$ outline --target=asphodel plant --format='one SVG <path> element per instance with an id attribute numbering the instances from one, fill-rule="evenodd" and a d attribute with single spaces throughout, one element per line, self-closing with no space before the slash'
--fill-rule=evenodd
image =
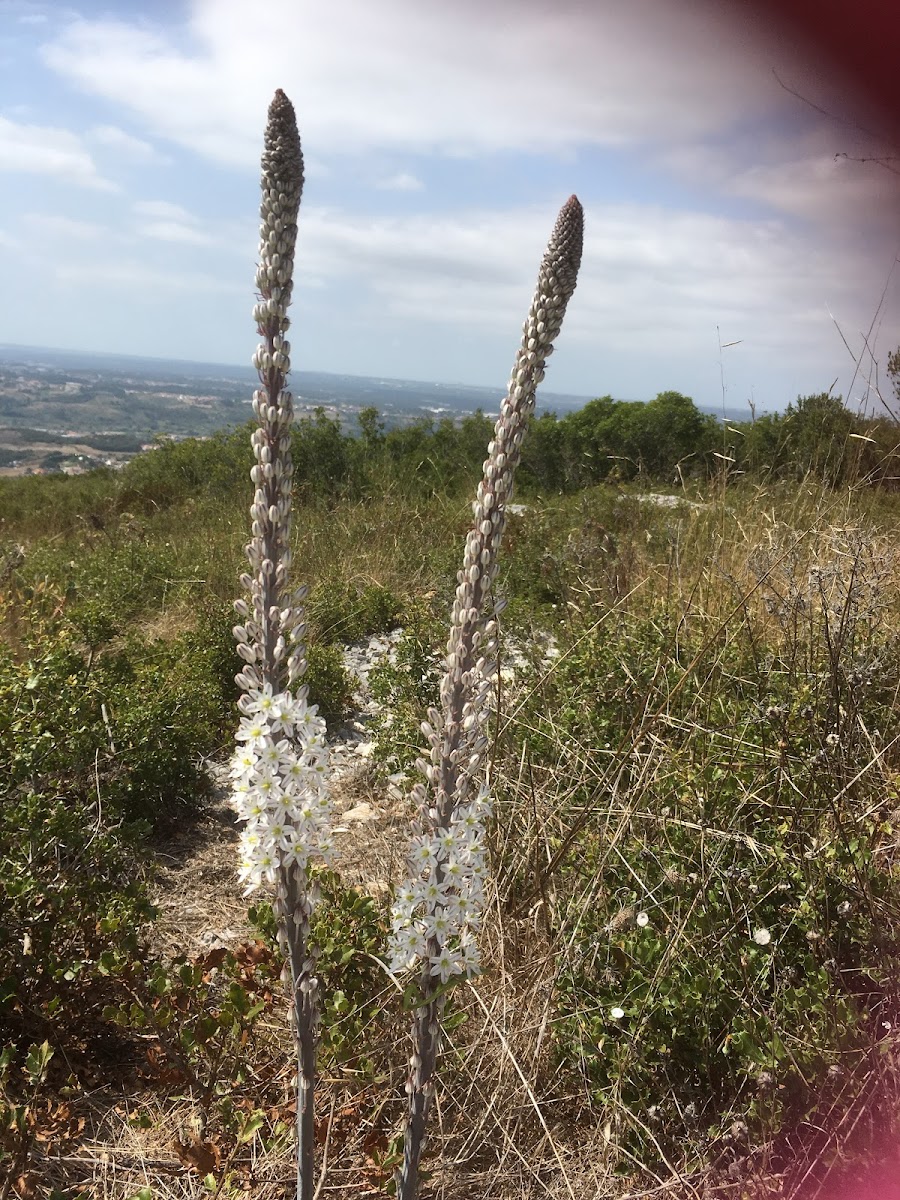
<path id="1" fill-rule="evenodd" d="M 242 690 L 237 749 L 232 760 L 233 804 L 243 822 L 240 873 L 248 894 L 263 882 L 273 886 L 279 943 L 285 959 L 284 979 L 292 1002 L 292 1023 L 297 1059 L 297 1200 L 312 1200 L 314 1192 L 314 1093 L 318 1008 L 316 968 L 310 944 L 310 918 L 315 897 L 308 867 L 331 856 L 325 728 L 300 681 L 305 670 L 303 608 L 305 589 L 292 592 L 289 579 L 292 488 L 291 433 L 293 402 L 285 381 L 290 368 L 289 319 L 298 213 L 303 183 L 303 162 L 294 109 L 280 89 L 270 105 L 262 161 L 259 258 L 254 315 L 261 341 L 253 360 L 261 380 L 252 402 L 258 424 L 251 437 L 256 462 L 251 471 L 254 495 L 251 511 L 252 538 L 246 548 L 249 571 L 240 578 L 246 596 L 234 603 L 241 622 L 234 630 L 238 653 L 245 662 L 236 680 Z"/>
<path id="2" fill-rule="evenodd" d="M 419 817 L 408 855 L 409 878 L 396 893 L 392 921 L 392 969 L 418 971 L 417 996 L 407 1088 L 408 1110 L 403 1163 L 397 1182 L 398 1200 L 415 1200 L 440 1045 L 440 1022 L 449 983 L 478 973 L 477 931 L 480 925 L 486 867 L 485 824 L 492 810 L 483 770 L 488 741 L 486 719 L 497 671 L 497 621 L 503 602 L 494 595 L 500 551 L 522 443 L 535 403 L 535 396 L 576 284 L 583 244 L 583 210 L 575 195 L 561 209 L 541 265 L 535 292 L 478 489 L 451 616 L 451 627 L 440 691 L 440 705 L 421 726 L 430 748 L 430 758 L 418 763 L 423 778 L 414 791 Z"/>
<path id="3" fill-rule="evenodd" d="M 289 318 L 298 212 L 303 184 L 303 162 L 294 109 L 280 89 L 270 105 L 262 159 L 260 247 L 254 315 L 261 341 L 253 360 L 261 381 L 254 395 L 252 538 L 246 548 L 249 570 L 240 577 L 245 596 L 234 603 L 241 622 L 233 629 L 243 666 L 238 676 L 241 717 L 232 764 L 233 804 L 242 822 L 240 875 L 248 894 L 264 882 L 272 888 L 297 1057 L 297 1198 L 314 1200 L 314 1095 L 319 986 L 309 932 L 316 887 L 309 868 L 331 859 L 325 728 L 300 681 L 305 670 L 303 603 L 306 589 L 290 590 L 293 400 L 285 384 L 290 367 Z M 477 944 L 486 875 L 485 824 L 492 810 L 483 770 L 487 747 L 486 718 L 496 676 L 499 554 L 523 439 L 537 390 L 575 285 L 582 251 L 583 213 L 574 195 L 562 208 L 542 262 L 536 290 L 476 496 L 453 608 L 439 703 L 422 727 L 430 747 L 430 759 L 418 762 L 423 778 L 414 791 L 418 814 L 409 854 L 409 877 L 394 899 L 391 945 L 393 971 L 419 972 L 412 988 L 416 1010 L 407 1090 L 409 1102 L 403 1164 L 397 1183 L 400 1200 L 415 1198 L 440 1045 L 440 1022 L 448 987 L 480 970 Z"/>

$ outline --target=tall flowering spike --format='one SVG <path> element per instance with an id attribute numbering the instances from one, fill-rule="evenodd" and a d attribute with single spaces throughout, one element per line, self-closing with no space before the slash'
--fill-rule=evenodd
<path id="1" fill-rule="evenodd" d="M 424 782 L 418 786 L 419 822 L 409 853 L 409 878 L 395 895 L 391 940 L 394 970 L 419 968 L 423 1000 L 413 1027 L 414 1048 L 407 1087 L 409 1106 L 402 1167 L 398 1182 L 398 1200 L 414 1200 L 439 1047 L 439 1023 L 445 997 L 440 987 L 455 978 L 477 973 L 479 962 L 475 938 L 480 922 L 486 864 L 483 827 L 492 810 L 486 787 L 481 781 L 483 758 L 488 745 L 485 729 L 488 702 L 496 679 L 497 617 L 503 605 L 492 596 L 508 507 L 527 423 L 534 408 L 536 391 L 576 285 L 583 244 L 583 210 L 575 195 L 562 207 L 543 259 L 522 339 L 473 506 L 473 524 L 467 538 L 452 613 L 439 710 L 432 710 L 421 728 L 430 745 L 430 761 L 419 760 Z"/>
<path id="2" fill-rule="evenodd" d="M 303 641 L 303 589 L 292 594 L 289 584 L 292 483 L 291 438 L 293 400 L 285 385 L 290 366 L 287 310 L 291 300 L 297 219 L 303 183 L 303 161 L 293 106 L 280 89 L 270 105 L 262 161 L 259 262 L 256 275 L 258 298 L 253 314 L 262 340 L 252 359 L 261 379 L 252 401 L 258 424 L 251 437 L 256 462 L 250 473 L 255 492 L 251 512 L 252 538 L 246 548 L 250 571 L 241 578 L 249 597 L 234 606 L 243 623 L 234 627 L 237 651 L 244 664 L 236 679 L 242 690 L 237 746 L 232 762 L 233 805 L 243 822 L 240 874 L 248 893 L 262 883 L 273 885 L 279 941 L 287 963 L 286 978 L 293 1003 L 292 1020 L 297 1056 L 298 1116 L 298 1200 L 313 1200 L 314 1096 L 318 983 L 309 942 L 309 919 L 313 907 L 307 865 L 330 856 L 329 806 L 324 784 L 328 772 L 324 723 L 307 703 L 307 689 L 292 690 L 306 668 Z"/>
<path id="3" fill-rule="evenodd" d="M 251 514 L 253 538 L 246 551 L 254 577 L 250 583 L 253 620 L 247 644 L 257 655 L 255 660 L 244 654 L 252 671 L 241 673 L 251 687 L 265 681 L 277 692 L 299 679 L 305 668 L 303 649 L 295 635 L 303 616 L 288 588 L 291 494 L 293 470 L 290 451 L 290 429 L 293 419 L 293 399 L 285 385 L 290 366 L 290 345 L 286 336 L 290 323 L 286 313 L 291 300 L 298 213 L 304 179 L 302 153 L 293 106 L 281 90 L 277 91 L 269 109 L 262 163 L 259 262 L 255 278 L 259 297 L 253 313 L 262 340 L 253 358 L 262 386 L 254 393 L 253 406 L 259 425 L 252 438 L 256 464 L 250 475 L 256 489 Z"/>

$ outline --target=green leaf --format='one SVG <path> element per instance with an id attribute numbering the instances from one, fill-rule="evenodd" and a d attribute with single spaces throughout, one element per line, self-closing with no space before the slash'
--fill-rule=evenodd
<path id="1" fill-rule="evenodd" d="M 46 1039 L 40 1046 L 33 1044 L 30 1048 L 25 1063 L 24 1069 L 31 1083 L 35 1085 L 43 1080 L 54 1052 Z"/>
<path id="2" fill-rule="evenodd" d="M 244 1144 L 250 1141 L 263 1124 L 265 1119 L 265 1114 L 260 1110 L 254 1110 L 244 1121 L 237 1137 L 238 1144 Z"/>

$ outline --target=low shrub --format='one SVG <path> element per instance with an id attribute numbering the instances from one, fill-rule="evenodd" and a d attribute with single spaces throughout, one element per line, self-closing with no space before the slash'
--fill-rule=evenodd
<path id="1" fill-rule="evenodd" d="M 372 669 L 369 676 L 370 692 L 379 705 L 371 723 L 374 739 L 376 760 L 391 771 L 409 770 L 422 752 L 421 721 L 428 708 L 437 704 L 443 658 L 446 644 L 446 623 L 427 599 L 407 606 L 403 632 L 396 646 L 392 662 L 384 661 Z"/>
<path id="2" fill-rule="evenodd" d="M 307 654 L 308 667 L 302 681 L 309 689 L 309 702 L 318 706 L 319 714 L 328 725 L 340 722 L 345 716 L 352 697 L 352 681 L 344 665 L 341 649 L 337 646 L 313 644 L 308 647 Z"/>
<path id="3" fill-rule="evenodd" d="M 31 1042 L 48 1040 L 54 1048 L 63 1050 L 73 1065 L 86 1058 L 107 1060 L 114 1049 L 102 1020 L 102 1009 L 117 992 L 116 977 L 139 969 L 142 933 L 154 914 L 143 879 L 142 857 L 132 832 L 121 826 L 110 826 L 100 803 L 47 794 L 6 790 L 0 808 L 0 902 L 4 915 L 0 928 L 0 1029 L 3 1041 L 22 1054 Z"/>
<path id="4" fill-rule="evenodd" d="M 543 803 L 540 853 L 517 847 L 518 870 L 504 884 L 518 905 L 550 863 L 555 879 L 547 910 L 551 936 L 560 953 L 554 1035 L 558 1061 L 575 1069 L 626 1150 L 652 1165 L 680 1155 L 687 1143 L 701 1156 L 713 1146 L 737 1151 L 734 1128 L 759 1141 L 805 1118 L 837 1082 L 854 1074 L 896 1021 L 900 934 L 897 924 L 896 794 L 886 783 L 900 765 L 896 749 L 882 731 L 894 728 L 900 655 L 879 577 L 892 569 L 879 547 L 852 532 L 836 531 L 790 562 L 778 546 L 749 565 L 757 589 L 738 620 L 714 621 L 704 611 L 608 614 L 598 626 L 586 618 L 570 629 L 558 663 L 520 713 L 516 756 L 529 762 L 529 786 Z"/>
<path id="5" fill-rule="evenodd" d="M 345 579 L 320 579 L 313 589 L 308 603 L 308 617 L 315 640 L 321 644 L 354 643 L 370 635 L 387 632 L 397 626 L 403 604 L 390 590 L 375 583 L 359 584 Z"/>

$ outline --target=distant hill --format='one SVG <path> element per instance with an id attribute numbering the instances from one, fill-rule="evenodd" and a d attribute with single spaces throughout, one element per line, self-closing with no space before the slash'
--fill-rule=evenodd
<path id="1" fill-rule="evenodd" d="M 505 380 L 498 387 L 487 387 L 297 370 L 292 373 L 292 388 L 299 405 L 321 406 L 351 411 L 375 405 L 387 418 L 405 419 L 426 413 L 445 415 L 463 414 L 480 408 L 489 414 L 497 409 L 504 392 Z M 142 391 L 150 391 L 154 382 L 170 388 L 177 383 L 190 384 L 193 392 L 201 382 L 232 407 L 244 388 L 252 388 L 257 377 L 252 367 L 68 350 L 0 343 L 0 365 L 58 372 L 75 381 L 87 374 L 95 382 L 140 382 Z M 539 408 L 564 414 L 580 408 L 596 395 L 605 394 L 601 380 L 593 395 L 575 395 L 539 390 Z M 726 412 L 728 420 L 745 419 L 746 413 Z M 196 432 L 209 432 L 206 420 Z M 228 423 L 234 423 L 237 415 L 229 411 Z M 706 409 L 721 417 L 721 410 Z"/>

